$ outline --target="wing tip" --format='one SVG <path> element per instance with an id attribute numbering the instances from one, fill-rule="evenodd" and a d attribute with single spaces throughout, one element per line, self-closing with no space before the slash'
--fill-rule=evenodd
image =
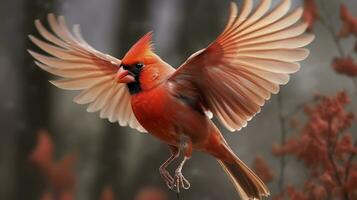
<path id="1" fill-rule="evenodd" d="M 68 79 L 60 79 L 58 80 L 49 80 L 50 83 L 56 87 L 64 90 L 78 90 L 76 89 L 72 89 L 69 87 L 67 87 L 61 83 L 61 81 L 66 80 Z"/>
<path id="2" fill-rule="evenodd" d="M 74 103 L 82 105 L 86 103 L 81 102 L 78 96 L 79 95 L 75 96 L 72 100 Z"/>
<path id="3" fill-rule="evenodd" d="M 62 15 L 58 15 L 58 20 L 63 21 L 65 21 L 65 17 Z"/>
<path id="4" fill-rule="evenodd" d="M 50 83 L 55 86 L 62 89 L 62 88 L 58 86 L 58 81 L 56 80 L 49 80 L 49 84 Z"/>
<path id="5" fill-rule="evenodd" d="M 44 41 L 42 41 L 35 36 L 31 34 L 29 34 L 27 35 L 31 42 L 37 46 L 37 47 L 41 48 L 39 44 L 40 43 Z"/>
<path id="6" fill-rule="evenodd" d="M 316 37 L 315 34 L 309 33 L 306 34 L 308 35 L 310 40 L 311 40 L 309 43 L 309 44 L 314 41 Z"/>
<path id="7" fill-rule="evenodd" d="M 316 34 L 310 33 L 305 33 L 301 35 L 301 40 L 305 42 L 303 42 L 304 45 L 302 47 L 306 46 L 313 42 L 316 36 L 314 35 Z"/>
<path id="8" fill-rule="evenodd" d="M 230 0 L 230 10 L 231 14 L 238 10 L 238 6 L 236 2 L 232 0 L 231 2 Z"/>
<path id="9" fill-rule="evenodd" d="M 301 54 L 299 58 L 299 59 L 296 60 L 296 62 L 302 61 L 306 59 L 307 59 L 308 55 L 309 57 L 310 51 L 310 50 L 306 48 L 299 48 L 301 49 L 297 49 L 301 52 Z"/>
<path id="10" fill-rule="evenodd" d="M 56 15 L 53 13 L 48 13 L 47 16 L 48 21 L 52 20 L 56 20 Z"/>
<path id="11" fill-rule="evenodd" d="M 36 52 L 31 49 L 27 49 L 27 51 L 31 56 L 37 60 L 36 56 L 38 55 L 36 54 L 40 54 Z"/>
<path id="12" fill-rule="evenodd" d="M 38 24 L 42 24 L 41 23 L 40 19 L 35 19 L 34 22 L 35 26 L 40 25 Z"/>
<path id="13" fill-rule="evenodd" d="M 301 64 L 297 62 L 294 62 L 295 66 L 295 67 L 292 71 L 292 72 L 288 74 L 292 74 L 298 72 L 301 68 Z M 289 75 L 286 81 L 287 82 L 283 84 L 285 84 L 289 81 L 290 77 Z"/>
<path id="14" fill-rule="evenodd" d="M 308 49 L 304 49 L 305 53 L 304 58 L 301 60 L 305 60 L 310 54 L 310 50 Z"/>
<path id="15" fill-rule="evenodd" d="M 39 61 L 35 60 L 34 63 L 43 70 L 49 72 L 45 69 L 44 64 L 40 63 Z"/>

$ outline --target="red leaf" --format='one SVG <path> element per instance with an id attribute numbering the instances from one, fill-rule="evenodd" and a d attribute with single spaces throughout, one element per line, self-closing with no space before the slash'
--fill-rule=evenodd
<path id="1" fill-rule="evenodd" d="M 63 159 L 56 163 L 56 164 L 52 169 L 50 174 L 49 175 L 50 182 L 53 187 L 57 190 L 61 191 L 66 190 L 73 190 L 74 188 L 74 183 L 75 179 L 73 169 L 73 165 L 75 160 L 75 156 L 71 154 L 67 155 Z"/>
<path id="2" fill-rule="evenodd" d="M 53 195 L 51 193 L 47 192 L 46 192 L 42 195 L 41 200 L 53 200 Z"/>
<path id="3" fill-rule="evenodd" d="M 59 197 L 59 200 L 74 200 L 74 196 L 72 192 L 66 191 L 67 192 L 62 192 Z"/>
<path id="4" fill-rule="evenodd" d="M 165 193 L 160 189 L 152 187 L 149 187 L 142 189 L 134 199 L 137 200 L 167 200 L 167 198 L 166 193 Z"/>
<path id="5" fill-rule="evenodd" d="M 39 131 L 38 136 L 36 147 L 29 157 L 30 162 L 34 163 L 34 164 L 42 169 L 44 169 L 49 168 L 51 164 L 52 166 L 53 152 L 53 143 L 46 130 L 43 130 L 45 129 Z"/>
<path id="6" fill-rule="evenodd" d="M 346 185 L 346 187 L 348 190 L 349 191 L 357 190 L 357 172 L 356 170 L 351 172 L 350 171 L 349 175 Z"/>
<path id="7" fill-rule="evenodd" d="M 58 162 L 53 162 L 53 154 L 54 148 L 53 143 L 49 135 L 44 129 L 39 132 L 38 141 L 35 149 L 32 153 L 28 159 L 33 163 L 39 168 L 42 175 L 47 182 L 47 183 L 55 192 L 59 194 L 65 191 L 74 191 L 74 178 L 73 165 L 75 158 L 75 156 L 71 154 L 68 155 Z"/>
<path id="8" fill-rule="evenodd" d="M 332 66 L 337 73 L 346 75 L 350 77 L 356 77 L 357 75 L 357 63 L 354 63 L 353 59 L 350 57 L 346 57 L 348 58 L 335 58 L 333 61 Z"/>
<path id="9" fill-rule="evenodd" d="M 331 171 L 326 171 L 322 173 L 322 176 L 321 174 L 319 178 L 318 178 L 320 182 L 324 185 L 329 188 L 332 188 L 336 186 L 336 182 L 335 181 L 332 177 Z"/>
<path id="10" fill-rule="evenodd" d="M 304 0 L 304 8 L 303 19 L 308 25 L 308 30 L 311 31 L 312 31 L 315 21 L 317 21 L 319 18 L 319 11 L 316 3 L 315 0 Z"/>
<path id="11" fill-rule="evenodd" d="M 340 10 L 340 16 L 343 23 L 340 33 L 340 37 L 347 37 L 352 34 L 356 36 L 357 36 L 357 18 L 352 15 L 348 9 L 346 5 L 342 4 Z"/>
<path id="12" fill-rule="evenodd" d="M 100 200 L 114 200 L 114 195 L 111 187 L 110 186 L 106 186 L 102 191 L 101 195 Z"/>
<path id="13" fill-rule="evenodd" d="M 319 185 L 316 185 L 312 190 L 312 196 L 313 196 L 315 200 L 321 200 L 326 199 L 327 195 L 327 191 L 326 190 L 323 186 Z"/>
<path id="14" fill-rule="evenodd" d="M 306 193 L 302 192 L 299 191 L 294 188 L 295 187 L 289 186 L 287 189 L 287 194 L 290 198 L 292 200 L 309 200 L 309 199 Z"/>
<path id="15" fill-rule="evenodd" d="M 254 170 L 261 179 L 266 183 L 270 182 L 274 179 L 274 175 L 271 169 L 263 159 L 261 156 L 257 156 L 254 161 L 253 164 L 253 168 Z"/>

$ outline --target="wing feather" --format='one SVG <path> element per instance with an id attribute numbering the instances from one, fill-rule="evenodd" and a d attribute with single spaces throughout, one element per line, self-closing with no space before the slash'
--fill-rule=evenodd
<path id="1" fill-rule="evenodd" d="M 60 88 L 68 90 L 82 90 L 82 92 L 73 99 L 77 104 L 89 104 L 87 108 L 88 112 L 99 112 L 100 118 L 107 118 L 111 122 L 117 122 L 121 125 L 127 125 L 142 132 L 146 132 L 136 119 L 131 107 L 130 96 L 129 92 L 125 84 L 117 83 L 116 78 L 116 73 L 121 63 L 120 60 L 96 50 L 85 41 L 82 36 L 78 25 L 73 26 L 73 35 L 67 27 L 64 17 L 58 17 L 49 13 L 48 18 L 49 26 L 53 33 L 49 32 L 42 24 L 39 20 L 35 20 L 35 25 L 40 34 L 46 41 L 37 38 L 29 34 L 30 40 L 41 49 L 52 56 L 45 55 L 29 50 L 29 52 L 36 61 L 35 62 L 40 68 L 54 75 L 64 78 L 64 79 L 50 81 L 51 83 Z"/>
<path id="2" fill-rule="evenodd" d="M 96 99 L 100 94 L 100 93 L 108 87 L 110 86 L 106 80 L 103 80 L 98 82 L 91 87 L 82 91 L 81 93 L 74 98 L 74 102 L 80 104 L 88 104 L 96 100 Z"/>
<path id="3" fill-rule="evenodd" d="M 262 0 L 253 12 L 252 0 L 245 0 L 240 13 L 237 12 L 237 6 L 232 3 L 228 22 L 224 30 L 218 38 L 206 48 L 195 53 L 170 77 L 169 82 L 175 85 L 173 93 L 185 96 L 200 96 L 202 104 L 207 110 L 212 112 L 228 130 L 234 131 L 246 126 L 248 121 L 260 111 L 266 100 L 270 99 L 271 95 L 279 92 L 279 85 L 286 84 L 289 80 L 289 75 L 298 71 L 301 66 L 297 62 L 306 58 L 310 52 L 306 49 L 302 48 L 312 42 L 314 35 L 306 34 L 307 24 L 302 22 L 298 22 L 302 15 L 302 9 L 299 8 L 289 13 L 292 0 L 282 0 L 276 7 L 269 11 L 271 0 Z M 187 90 L 188 87 L 196 87 L 195 90 Z M 191 93 L 196 90 L 197 95 Z"/>
<path id="4" fill-rule="evenodd" d="M 238 56 L 245 57 L 243 56 L 250 57 L 254 57 L 264 59 L 268 59 L 279 60 L 287 62 L 294 62 L 301 61 L 307 58 L 308 54 L 309 54 L 309 50 L 301 48 L 297 48 L 299 49 L 282 49 L 262 50 L 256 50 L 240 52 Z"/>

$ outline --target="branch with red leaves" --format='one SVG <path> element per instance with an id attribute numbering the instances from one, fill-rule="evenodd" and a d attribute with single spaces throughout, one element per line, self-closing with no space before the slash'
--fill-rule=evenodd
<path id="1" fill-rule="evenodd" d="M 275 196 L 275 199 L 310 200 L 315 200 L 342 199 L 349 200 L 357 198 L 357 162 L 353 159 L 357 152 L 357 148 L 353 142 L 353 137 L 348 131 L 352 125 L 355 119 L 354 114 L 346 110 L 347 105 L 349 104 L 350 100 L 346 92 L 339 92 L 336 96 L 330 97 L 319 95 L 318 99 L 315 105 L 305 107 L 305 114 L 308 118 L 307 122 L 300 131 L 298 136 L 289 138 L 284 145 L 274 145 L 272 150 L 274 155 L 279 157 L 283 155 L 293 157 L 303 163 L 308 173 L 307 177 L 302 188 L 295 187 L 290 185 L 282 190 L 282 192 Z M 262 177 L 269 177 L 265 181 L 272 181 L 271 176 L 272 173 L 265 163 L 261 158 L 257 158 L 253 167 L 258 174 Z"/>
<path id="2" fill-rule="evenodd" d="M 75 200 L 75 186 L 74 171 L 73 166 L 75 159 L 74 154 L 69 154 L 64 156 L 61 160 L 57 161 L 54 160 L 54 144 L 51 138 L 46 130 L 39 130 L 37 144 L 29 157 L 29 161 L 37 167 L 41 173 L 45 181 L 47 186 L 40 200 Z M 140 190 L 134 199 L 135 200 L 167 200 L 166 193 L 160 189 L 155 187 L 147 187 Z M 109 185 L 103 188 L 100 196 L 100 200 L 114 200 L 115 196 L 113 190 Z"/>
<path id="3" fill-rule="evenodd" d="M 75 158 L 74 154 L 70 154 L 65 156 L 60 161 L 54 161 L 54 146 L 52 140 L 46 130 L 39 131 L 37 144 L 34 150 L 29 158 L 30 162 L 34 164 L 40 171 L 50 189 L 55 191 L 58 194 L 70 192 L 74 191 L 74 180 L 73 165 Z"/>
<path id="4" fill-rule="evenodd" d="M 345 75 L 351 79 L 353 83 L 357 94 L 357 63 L 353 60 L 351 56 L 346 54 L 342 46 L 341 41 L 342 38 L 346 38 L 350 36 L 357 38 L 357 17 L 355 17 L 351 14 L 346 5 L 342 4 L 340 8 L 340 18 L 342 22 L 342 27 L 339 34 L 332 25 L 331 21 L 327 16 L 327 20 L 322 17 L 318 20 L 326 29 L 330 34 L 338 50 L 340 57 L 333 60 L 332 65 L 333 69 L 339 74 Z M 327 13 L 325 7 L 325 1 L 321 1 L 322 6 L 323 10 Z M 357 42 L 356 40 L 355 48 L 355 52 L 357 52 Z"/>

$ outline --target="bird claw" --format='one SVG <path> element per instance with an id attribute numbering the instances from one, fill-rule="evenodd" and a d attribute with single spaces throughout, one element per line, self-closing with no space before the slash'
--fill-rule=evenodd
<path id="1" fill-rule="evenodd" d="M 172 184 L 173 186 L 174 184 L 174 179 L 166 169 L 161 169 L 160 167 L 160 173 L 166 184 L 168 188 L 172 190 L 173 188 Z"/>
<path id="2" fill-rule="evenodd" d="M 159 168 L 160 173 L 166 184 L 169 189 L 177 192 L 178 195 L 180 192 L 180 188 L 182 188 L 186 190 L 190 188 L 190 182 L 184 177 L 182 173 L 182 169 L 185 163 L 190 157 L 189 157 L 185 155 L 184 159 L 183 160 L 178 167 L 175 172 L 175 176 L 173 178 L 170 174 L 166 169 L 166 168 L 171 161 L 176 158 L 180 154 L 172 152 L 173 153 L 169 159 Z"/>
<path id="3" fill-rule="evenodd" d="M 190 183 L 183 175 L 181 171 L 176 171 L 175 174 L 173 185 L 169 186 L 169 188 L 174 190 L 178 193 L 180 193 L 180 188 L 182 188 L 186 190 L 188 190 L 190 187 Z"/>

